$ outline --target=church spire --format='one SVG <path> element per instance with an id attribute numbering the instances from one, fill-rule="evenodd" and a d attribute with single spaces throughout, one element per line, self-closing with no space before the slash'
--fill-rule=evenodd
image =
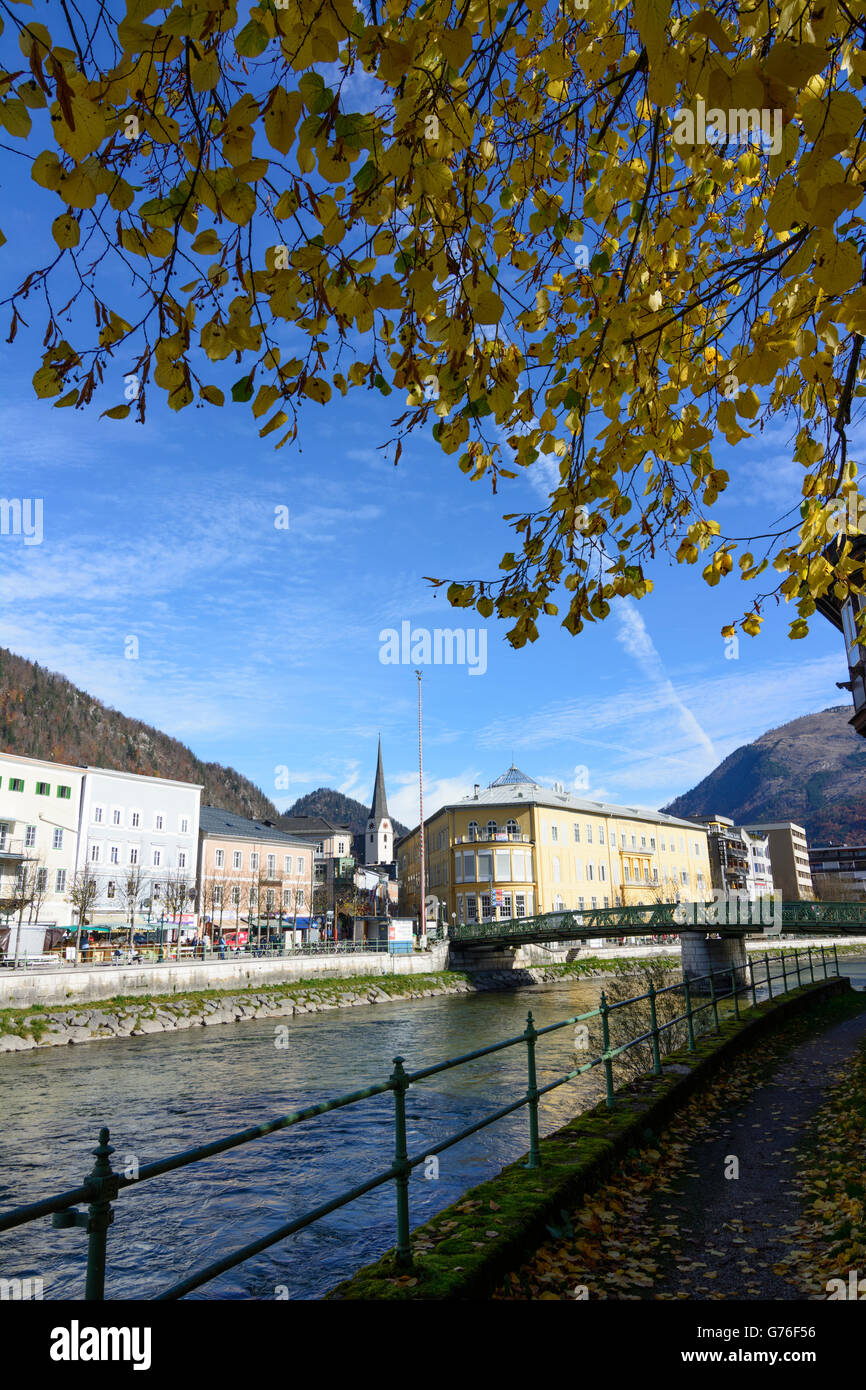
<path id="1" fill-rule="evenodd" d="M 381 749 L 381 737 L 379 737 L 377 765 L 373 798 L 370 816 L 371 820 L 377 824 L 388 817 L 388 812 Z"/>

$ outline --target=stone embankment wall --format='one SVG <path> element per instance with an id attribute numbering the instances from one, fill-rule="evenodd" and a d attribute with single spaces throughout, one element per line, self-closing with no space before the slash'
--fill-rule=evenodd
<path id="1" fill-rule="evenodd" d="M 343 1008 L 507 988 L 563 981 L 564 970 L 553 968 L 501 971 L 468 977 L 447 971 L 410 978 L 322 980 L 278 988 L 219 993 L 115 999 L 100 1007 L 81 1005 L 64 1009 L 51 1007 L 0 1012 L 0 1052 L 16 1052 L 40 1047 L 75 1044 L 113 1038 L 126 1038 L 271 1017 L 279 1018 Z M 579 973 L 588 976 L 602 972 L 588 969 Z"/>

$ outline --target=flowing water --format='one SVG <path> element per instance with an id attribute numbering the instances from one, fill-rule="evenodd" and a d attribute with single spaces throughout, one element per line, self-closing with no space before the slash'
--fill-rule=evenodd
<path id="1" fill-rule="evenodd" d="M 580 980 L 542 988 L 416 1000 L 0 1056 L 0 1210 L 76 1186 L 89 1171 L 100 1125 L 110 1125 L 114 1169 L 144 1163 L 387 1078 L 398 1053 L 410 1072 L 523 1032 L 529 1007 L 538 1027 L 596 1007 L 601 984 Z M 108 1236 L 107 1298 L 148 1298 L 207 1264 L 387 1168 L 393 1159 L 393 1097 L 388 1093 L 308 1121 L 225 1154 L 124 1190 L 115 1204 L 115 1219 Z M 395 1186 L 391 1182 L 283 1241 L 189 1296 L 200 1298 L 315 1298 L 395 1244 Z M 517 1098 L 526 1087 L 526 1049 L 522 1044 L 412 1086 L 407 1097 L 408 1147 L 411 1156 Z M 415 1168 L 410 1185 L 411 1224 L 417 1225 L 527 1150 L 529 1116 L 524 1108 L 439 1155 L 437 1177 Z M 82 1297 L 87 1236 L 81 1229 L 54 1230 L 48 1218 L 0 1235 L 0 1277 L 43 1277 L 45 1299 Z M 542 1133 L 558 1127 L 597 1099 L 603 1077 L 600 1069 L 559 1088 L 541 1102 Z M 571 1027 L 539 1040 L 537 1051 L 539 1086 L 587 1058 L 576 1054 Z M 839 966 L 862 987 L 866 982 L 866 957 L 841 957 Z"/>

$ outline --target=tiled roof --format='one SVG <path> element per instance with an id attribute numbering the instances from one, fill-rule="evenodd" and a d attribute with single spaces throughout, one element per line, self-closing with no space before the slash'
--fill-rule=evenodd
<path id="1" fill-rule="evenodd" d="M 207 834 L 222 834 L 228 837 L 268 840 L 297 844 L 303 843 L 272 823 L 267 821 L 253 820 L 219 808 L 204 806 L 200 812 L 200 829 Z"/>

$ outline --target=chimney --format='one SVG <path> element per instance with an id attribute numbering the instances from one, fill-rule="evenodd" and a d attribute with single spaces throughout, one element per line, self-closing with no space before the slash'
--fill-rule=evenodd
<path id="1" fill-rule="evenodd" d="M 478 800 L 480 788 L 480 784 L 474 784 L 474 798 Z"/>

